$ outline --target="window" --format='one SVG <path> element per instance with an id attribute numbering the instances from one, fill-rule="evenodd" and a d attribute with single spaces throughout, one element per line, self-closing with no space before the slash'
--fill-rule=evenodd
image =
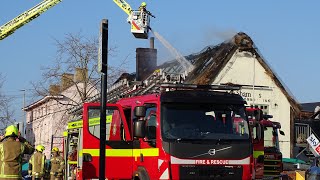
<path id="1" fill-rule="evenodd" d="M 29 114 L 29 122 L 33 122 L 33 111 L 30 111 Z"/>
<path id="2" fill-rule="evenodd" d="M 113 141 L 125 140 L 124 127 L 120 114 L 119 110 L 115 109 L 108 109 L 106 112 L 106 117 L 107 115 L 106 122 L 106 140 Z M 88 113 L 89 131 L 91 134 L 98 138 L 100 138 L 100 109 L 98 108 L 91 108 L 93 109 L 89 109 Z"/>
<path id="3" fill-rule="evenodd" d="M 156 138 L 157 126 L 156 109 L 156 104 L 146 104 L 146 118 L 145 116 L 146 122 L 146 139 L 147 139 L 150 146 L 152 147 L 156 147 Z"/>
<path id="4" fill-rule="evenodd" d="M 243 106 L 229 105 L 220 105 L 208 103 L 209 104 L 203 103 L 186 104 L 184 103 L 165 103 L 162 105 L 161 114 L 162 132 L 164 139 L 171 140 L 181 139 L 196 140 L 228 139 L 244 139 L 248 140 L 250 134 L 247 120 Z"/>
<path id="5" fill-rule="evenodd" d="M 150 140 L 156 139 L 156 131 L 157 125 L 156 116 L 157 115 L 153 114 L 152 115 L 151 114 L 147 120 L 147 125 L 146 123 L 147 128 L 146 128 L 147 130 L 146 137 L 149 141 Z"/>

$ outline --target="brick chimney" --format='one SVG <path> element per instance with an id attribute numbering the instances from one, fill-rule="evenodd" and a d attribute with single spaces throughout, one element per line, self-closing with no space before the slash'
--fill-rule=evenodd
<path id="1" fill-rule="evenodd" d="M 75 69 L 74 82 L 83 82 L 87 80 L 88 78 L 88 69 L 86 68 L 80 68 L 78 67 Z"/>
<path id="2" fill-rule="evenodd" d="M 150 48 L 137 48 L 136 51 L 136 80 L 138 81 L 142 81 L 146 79 L 149 75 L 153 73 L 153 72 L 157 67 L 157 49 L 154 49 L 154 39 L 152 36 L 150 39 Z"/>
<path id="3" fill-rule="evenodd" d="M 50 85 L 49 88 L 49 94 L 53 96 L 59 95 L 60 93 L 60 85 L 54 84 L 56 85 Z"/>
<path id="4" fill-rule="evenodd" d="M 67 89 L 68 88 L 73 85 L 74 81 L 73 83 L 74 75 L 70 73 L 63 73 L 61 77 L 61 91 L 63 91 Z"/>

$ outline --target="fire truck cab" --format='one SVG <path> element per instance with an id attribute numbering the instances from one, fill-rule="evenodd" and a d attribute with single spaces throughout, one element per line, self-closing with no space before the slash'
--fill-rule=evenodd
<path id="1" fill-rule="evenodd" d="M 270 115 L 264 115 L 261 109 L 251 107 L 246 109 L 250 125 L 250 130 L 252 133 L 254 151 L 253 155 L 255 163 L 255 169 L 256 179 L 259 179 L 271 177 L 280 178 L 283 170 L 282 158 L 282 154 L 279 147 L 279 134 L 284 135 L 284 132 L 280 130 L 282 125 L 278 122 L 271 121 L 268 119 L 273 117 Z M 261 132 L 261 134 L 258 133 Z"/>
<path id="2" fill-rule="evenodd" d="M 245 102 L 240 95 L 219 91 L 227 88 L 231 91 L 233 87 L 188 85 L 182 84 L 167 84 L 161 86 L 162 91 L 158 93 L 121 99 L 114 104 L 107 104 L 107 115 L 112 116 L 111 122 L 107 123 L 106 154 L 106 170 L 105 179 L 138 179 L 142 180 L 151 179 L 243 179 L 248 180 L 253 178 L 253 151 L 251 135 L 248 121 L 245 111 Z M 79 144 L 81 150 L 79 154 L 77 179 L 97 179 L 99 174 L 99 125 L 90 125 L 90 119 L 100 117 L 100 103 L 85 103 L 83 107 L 83 120 L 82 137 Z M 241 131 L 236 126 L 241 120 Z"/>

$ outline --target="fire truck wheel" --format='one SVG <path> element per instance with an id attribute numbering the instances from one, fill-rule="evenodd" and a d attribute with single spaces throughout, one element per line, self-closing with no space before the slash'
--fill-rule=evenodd
<path id="1" fill-rule="evenodd" d="M 146 168 L 140 167 L 138 167 L 137 171 L 134 172 L 133 176 L 133 180 L 150 180 L 147 172 L 145 169 Z"/>

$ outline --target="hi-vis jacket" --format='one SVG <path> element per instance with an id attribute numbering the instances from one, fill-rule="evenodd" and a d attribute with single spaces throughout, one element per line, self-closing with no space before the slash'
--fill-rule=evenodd
<path id="1" fill-rule="evenodd" d="M 0 180 L 9 180 L 22 179 L 21 170 L 22 172 L 22 166 L 21 168 L 23 154 L 32 154 L 34 150 L 33 148 L 27 141 L 23 142 L 17 141 L 16 138 L 12 137 L 7 137 L 0 142 Z"/>
<path id="2" fill-rule="evenodd" d="M 34 177 L 37 173 L 39 175 L 39 179 L 41 176 L 42 178 L 45 173 L 45 159 L 46 159 L 45 155 L 39 152 L 35 152 L 31 157 L 29 161 L 29 171 L 31 171 L 31 173 Z"/>

